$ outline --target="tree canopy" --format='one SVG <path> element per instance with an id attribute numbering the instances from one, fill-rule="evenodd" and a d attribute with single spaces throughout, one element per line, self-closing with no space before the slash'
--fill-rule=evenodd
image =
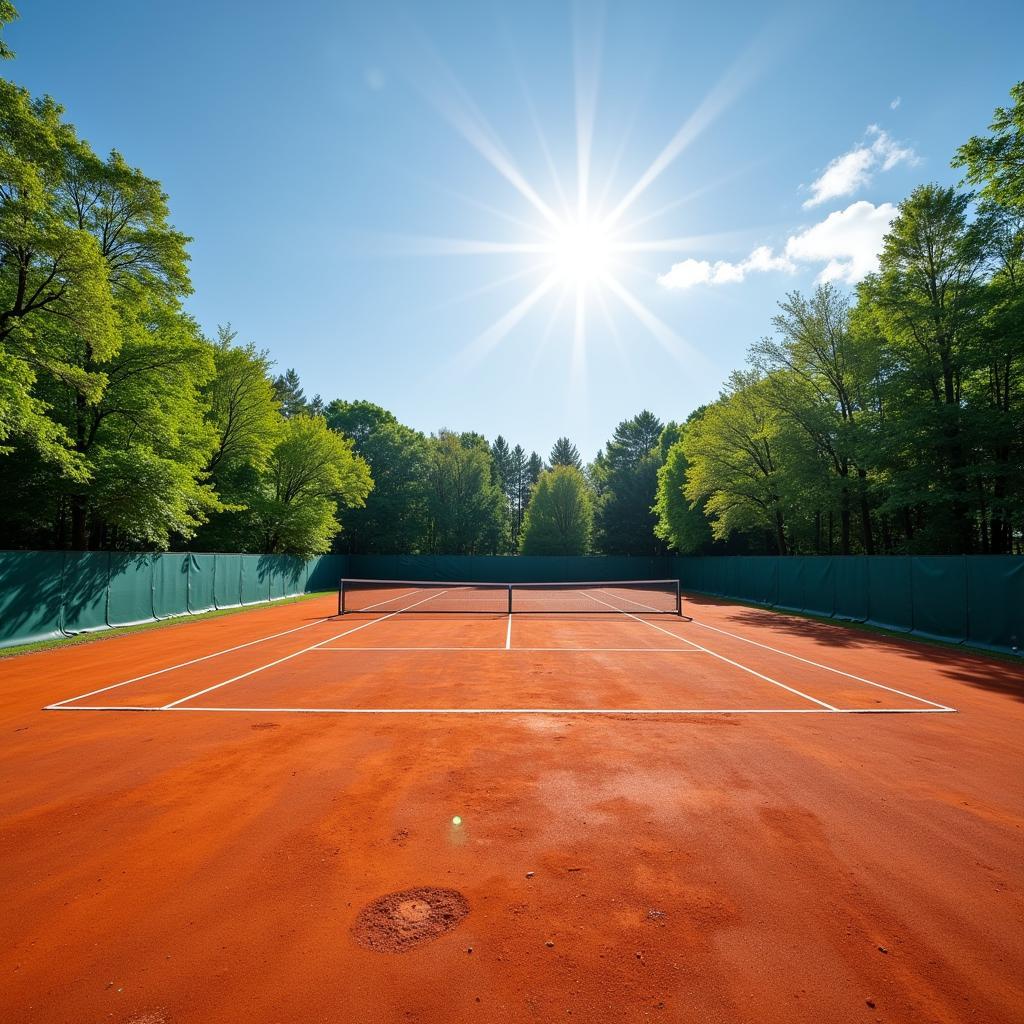
<path id="1" fill-rule="evenodd" d="M 581 470 L 572 466 L 559 464 L 541 474 L 534 488 L 526 514 L 520 548 L 524 555 L 581 555 L 589 552 L 593 522 L 593 514 L 589 489 Z"/>

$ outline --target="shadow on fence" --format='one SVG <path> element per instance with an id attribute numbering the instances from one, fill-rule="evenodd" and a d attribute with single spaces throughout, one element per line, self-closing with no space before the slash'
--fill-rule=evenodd
<path id="1" fill-rule="evenodd" d="M 1024 556 L 737 556 L 707 557 L 675 557 L 672 568 L 685 590 L 749 602 L 775 608 L 864 623 L 911 635 L 1008 653 L 1024 646 Z"/>
<path id="2" fill-rule="evenodd" d="M 0 551 L 0 648 L 185 615 L 266 602 L 314 591 L 334 589 L 345 568 L 346 556 L 328 555 L 308 560 L 281 555 L 177 553 L 65 552 Z"/>

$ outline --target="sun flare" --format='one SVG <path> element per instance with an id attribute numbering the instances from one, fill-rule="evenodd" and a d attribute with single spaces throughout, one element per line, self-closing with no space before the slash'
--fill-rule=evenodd
<path id="1" fill-rule="evenodd" d="M 605 276 L 610 269 L 612 248 L 611 238 L 600 221 L 583 216 L 561 223 L 552 236 L 549 249 L 552 270 L 564 284 L 584 286 L 597 282 Z"/>

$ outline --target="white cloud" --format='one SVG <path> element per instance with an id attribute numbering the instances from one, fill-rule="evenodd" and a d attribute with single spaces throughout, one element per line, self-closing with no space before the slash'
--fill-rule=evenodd
<path id="1" fill-rule="evenodd" d="M 788 239 L 784 254 L 788 259 L 801 263 L 825 263 L 826 267 L 818 274 L 818 282 L 837 280 L 853 285 L 875 269 L 883 239 L 898 211 L 892 203 L 884 203 L 877 206 L 861 199 L 845 209 L 831 213 L 825 220 Z"/>
<path id="2" fill-rule="evenodd" d="M 792 272 L 797 268 L 784 256 L 774 256 L 770 247 L 764 246 L 756 248 L 745 260 L 738 263 L 689 259 L 673 264 L 669 271 L 657 278 L 659 284 L 671 290 L 684 290 L 699 284 L 721 284 L 742 282 L 748 273 L 774 270 Z"/>
<path id="3" fill-rule="evenodd" d="M 776 255 L 768 245 L 755 248 L 747 258 L 739 262 L 687 259 L 675 264 L 664 274 L 657 278 L 659 285 L 672 290 L 685 290 L 698 285 L 716 285 L 742 282 L 749 273 L 775 272 L 793 273 L 812 264 L 824 264 L 817 277 L 817 283 L 836 280 L 853 285 L 875 269 L 885 233 L 898 211 L 892 203 L 876 205 L 861 199 L 840 211 L 836 211 L 815 225 L 788 238 L 782 253 Z"/>
<path id="4" fill-rule="evenodd" d="M 803 203 L 804 208 L 811 208 L 838 197 L 850 195 L 870 183 L 876 171 L 887 171 L 901 163 L 915 164 L 919 161 L 913 150 L 900 144 L 876 125 L 871 125 L 866 129 L 864 142 L 853 149 L 833 159 L 822 174 L 810 186 L 813 195 Z"/>
<path id="5" fill-rule="evenodd" d="M 901 105 L 901 97 L 897 95 L 890 103 L 890 109 L 895 110 Z"/>

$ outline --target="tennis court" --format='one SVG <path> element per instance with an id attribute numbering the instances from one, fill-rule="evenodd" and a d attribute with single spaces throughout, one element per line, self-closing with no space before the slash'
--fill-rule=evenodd
<path id="1" fill-rule="evenodd" d="M 815 661 L 683 615 L 677 580 L 560 584 L 496 584 L 344 580 L 339 591 L 338 614 L 302 630 L 284 632 L 99 687 L 84 694 L 48 705 L 47 710 L 275 712 L 279 713 L 480 714 L 634 714 L 951 713 L 954 707 L 823 662 Z"/>
<path id="2" fill-rule="evenodd" d="M 111 1020 L 140 1024 L 189 1021 L 852 1020 L 1013 1022 L 1024 1005 L 1024 956 L 1017 940 L 1024 903 L 1021 665 L 679 593 L 675 580 L 535 585 L 355 580 L 326 597 L 0 661 L 6 743 L 1 757 L 5 848 L 4 1000 L 6 1021 Z"/>

